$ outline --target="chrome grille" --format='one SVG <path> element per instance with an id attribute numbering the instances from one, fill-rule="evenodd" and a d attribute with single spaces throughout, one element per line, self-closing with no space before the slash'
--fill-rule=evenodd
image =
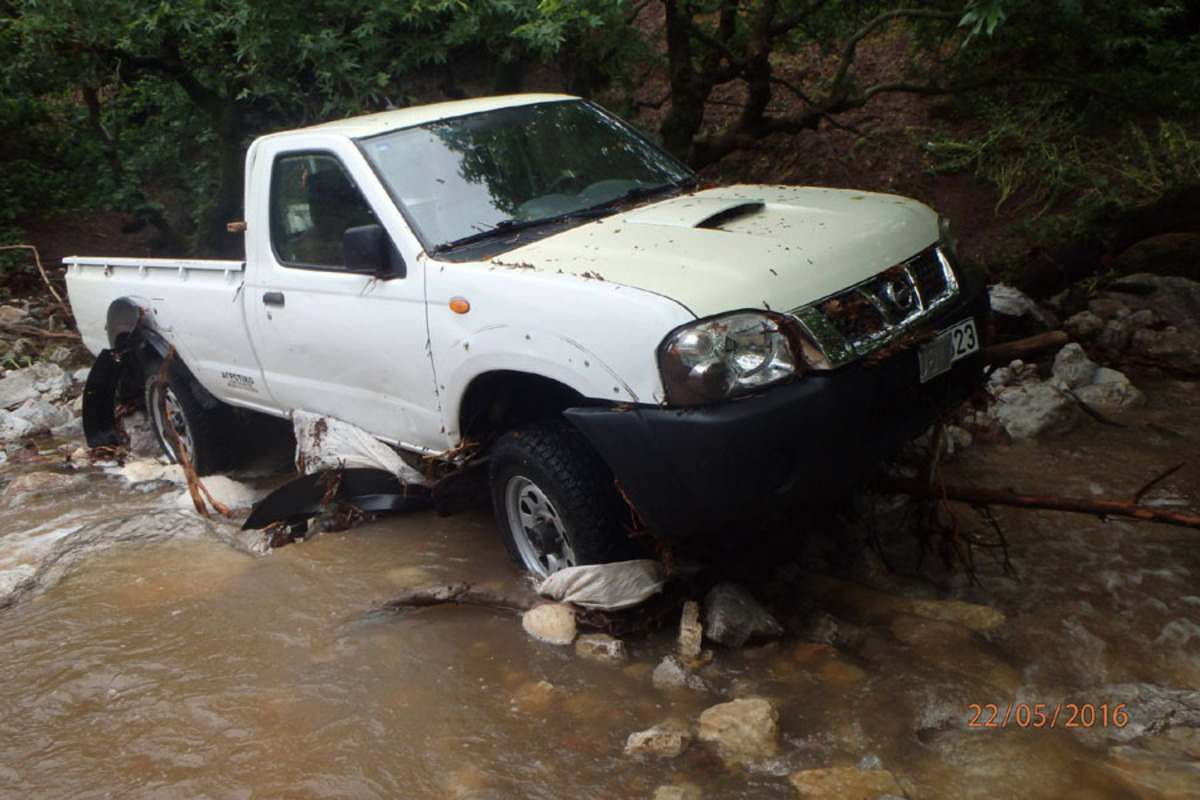
<path id="1" fill-rule="evenodd" d="M 920 253 L 846 290 L 791 312 L 806 328 L 833 368 L 865 355 L 894 339 L 929 317 L 958 294 L 959 287 L 948 257 L 935 245 Z"/>

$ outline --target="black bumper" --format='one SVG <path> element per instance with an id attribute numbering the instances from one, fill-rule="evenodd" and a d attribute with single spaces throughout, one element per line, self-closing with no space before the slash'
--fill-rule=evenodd
<path id="1" fill-rule="evenodd" d="M 982 376 L 982 354 L 962 359 L 948 372 L 921 385 L 915 347 L 872 367 L 851 364 L 833 371 L 811 373 L 787 385 L 719 405 L 687 409 L 641 407 L 630 410 L 579 408 L 564 412 L 601 455 L 648 526 L 657 533 L 685 537 L 758 520 L 791 507 L 835 499 L 852 491 L 880 460 L 929 427 L 939 415 L 959 405 Z M 988 313 L 986 294 L 981 289 L 928 324 L 931 329 L 941 329 L 972 316 L 981 335 L 986 336 Z"/>

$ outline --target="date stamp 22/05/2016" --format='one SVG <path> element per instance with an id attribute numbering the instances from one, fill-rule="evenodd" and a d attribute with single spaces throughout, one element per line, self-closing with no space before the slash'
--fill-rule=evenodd
<path id="1" fill-rule="evenodd" d="M 1115 705 L 1086 703 L 1022 703 L 1000 705 L 991 703 L 981 704 L 972 703 L 967 706 L 972 715 L 967 724 L 968 728 L 1062 728 L 1125 727 L 1129 722 L 1129 712 L 1125 703 Z"/>

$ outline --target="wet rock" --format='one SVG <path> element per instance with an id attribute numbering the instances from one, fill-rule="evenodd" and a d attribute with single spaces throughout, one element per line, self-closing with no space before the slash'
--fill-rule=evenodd
<path id="1" fill-rule="evenodd" d="M 752 764 L 761 762 L 774 755 L 778 748 L 779 728 L 778 713 L 770 702 L 762 698 L 746 698 L 720 704 L 709 708 L 701 714 L 699 722 L 699 740 L 714 744 L 725 761 L 732 764 Z"/>
<path id="2" fill-rule="evenodd" d="M 131 454 L 145 458 L 155 458 L 164 453 L 148 417 L 143 411 L 134 411 L 121 418 L 120 423 L 129 439 L 128 449 Z"/>
<path id="3" fill-rule="evenodd" d="M 1112 357 L 1117 357 L 1124 352 L 1130 340 L 1131 328 L 1125 321 L 1117 319 L 1107 321 L 1095 340 L 1096 346 L 1105 351 Z"/>
<path id="4" fill-rule="evenodd" d="M 1146 328 L 1158 328 L 1165 324 L 1165 321 L 1158 313 L 1151 309 L 1142 309 L 1129 315 L 1125 322 L 1134 330 Z"/>
<path id="5" fill-rule="evenodd" d="M 1140 241 L 1120 253 L 1115 260 L 1115 269 L 1124 274 L 1150 273 L 1167 276 L 1180 276 L 1200 281 L 1200 234 L 1177 232 L 1163 234 Z"/>
<path id="6" fill-rule="evenodd" d="M 695 601 L 689 600 L 684 603 L 682 610 L 677 643 L 679 656 L 686 662 L 694 661 L 699 658 L 701 650 L 703 637 L 703 628 L 699 619 L 699 605 Z"/>
<path id="7" fill-rule="evenodd" d="M 702 800 L 703 795 L 702 790 L 698 785 L 688 782 L 679 784 L 659 786 L 656 790 L 652 800 Z"/>
<path id="8" fill-rule="evenodd" d="M 794 773 L 788 778 L 803 800 L 878 800 L 887 796 L 904 797 L 904 792 L 890 771 L 883 770 L 866 770 L 850 767 L 812 769 Z"/>
<path id="9" fill-rule="evenodd" d="M 72 381 L 77 384 L 86 384 L 88 378 L 90 374 L 90 367 L 85 367 L 75 370 L 71 375 Z"/>
<path id="10" fill-rule="evenodd" d="M 544 680 L 526 682 L 518 688 L 511 699 L 511 707 L 515 710 L 538 713 L 547 711 L 555 701 L 560 692 L 553 684 Z"/>
<path id="11" fill-rule="evenodd" d="M 13 442 L 30 434 L 35 430 L 34 426 L 28 421 L 4 409 L 0 409 L 0 443 Z"/>
<path id="12" fill-rule="evenodd" d="M 577 656 L 590 660 L 606 663 L 620 663 L 626 661 L 628 657 L 624 642 L 621 640 L 605 634 L 587 634 L 579 637 L 575 643 L 575 651 Z"/>
<path id="13" fill-rule="evenodd" d="M 1075 391 L 1075 395 L 1082 401 L 1092 406 L 1099 406 L 1112 408 L 1137 406 L 1145 402 L 1145 395 L 1134 386 L 1124 374 L 1118 371 L 1106 368 L 1098 368 L 1091 384 L 1081 387 Z"/>
<path id="14" fill-rule="evenodd" d="M 1131 683 L 1101 686 L 1079 694 L 1068 701 L 1080 705 L 1107 703 L 1110 710 L 1122 704 L 1128 716 L 1125 725 L 1110 724 L 1107 728 L 1099 723 L 1071 730 L 1079 737 L 1094 744 L 1105 739 L 1126 742 L 1131 742 L 1145 736 L 1161 734 L 1176 728 L 1190 729 L 1195 733 L 1200 733 L 1200 690 L 1188 688 L 1170 688 L 1144 683 Z M 1101 719 L 1097 709 L 1097 720 Z"/>
<path id="15" fill-rule="evenodd" d="M 1090 301 L 1087 309 L 1103 320 L 1118 320 L 1128 316 L 1131 312 L 1129 308 L 1123 301 L 1110 297 L 1100 297 Z"/>
<path id="16" fill-rule="evenodd" d="M 0 381 L 0 408 L 12 410 L 29 400 L 42 396 L 45 400 L 56 400 L 61 398 L 70 387 L 70 378 L 60 366 L 43 362 L 24 369 L 8 372 Z"/>
<path id="17" fill-rule="evenodd" d="M 558 645 L 569 645 L 574 641 L 577 633 L 576 621 L 574 611 L 569 605 L 557 603 L 545 603 L 527 611 L 523 616 L 522 625 L 526 632 L 540 641 Z"/>
<path id="18" fill-rule="evenodd" d="M 1052 368 L 1052 374 L 1063 381 L 1072 389 L 1091 384 L 1098 365 L 1089 359 L 1086 353 L 1078 343 L 1070 343 L 1063 347 L 1055 356 Z"/>
<path id="19" fill-rule="evenodd" d="M 77 416 L 73 416 L 70 420 L 60 425 L 53 427 L 50 432 L 52 436 L 63 439 L 83 439 L 84 435 L 84 431 L 82 418 Z"/>
<path id="20" fill-rule="evenodd" d="M 991 413 L 1010 436 L 1015 439 L 1034 437 L 1043 434 L 1062 433 L 1074 426 L 1082 413 L 1073 399 L 1059 386 L 1047 383 L 1026 383 L 1010 386 L 1002 386 L 991 391 L 993 400 Z"/>
<path id="21" fill-rule="evenodd" d="M 783 634 L 783 628 L 778 622 L 746 589 L 734 584 L 718 584 L 709 591 L 705 598 L 705 635 L 711 640 L 729 647 L 740 647 L 750 640 L 757 638 L 775 638 Z"/>
<path id="22" fill-rule="evenodd" d="M 256 498 L 256 491 L 249 486 L 221 475 L 211 475 L 199 479 L 214 500 L 232 510 L 244 510 L 252 507 Z M 191 495 L 187 490 L 176 497 L 176 506 L 191 509 L 195 507 Z"/>
<path id="23" fill-rule="evenodd" d="M 651 676 L 652 684 L 658 690 L 687 689 L 695 691 L 710 692 L 712 687 L 701 677 L 690 671 L 676 656 L 668 655 L 654 669 Z"/>
<path id="24" fill-rule="evenodd" d="M 155 460 L 139 459 L 128 461 L 117 473 L 133 484 L 156 481 L 167 481 L 181 485 L 187 482 L 181 465 L 176 464 L 165 465 Z M 72 460 L 76 460 L 76 454 L 72 454 Z M 84 451 L 84 457 L 87 458 L 87 451 Z"/>
<path id="25" fill-rule="evenodd" d="M 54 364 L 62 365 L 73 359 L 79 352 L 77 348 L 64 345 L 59 345 L 48 351 L 44 356 L 44 360 Z"/>
<path id="26" fill-rule="evenodd" d="M 86 477 L 81 475 L 47 472 L 33 472 L 18 476 L 6 487 L 0 497 L 0 505 L 9 508 L 20 506 L 34 498 L 64 493 L 75 490 L 86 481 Z"/>
<path id="27" fill-rule="evenodd" d="M 674 758 L 683 753 L 693 740 L 692 734 L 685 725 L 677 721 L 668 721 L 648 729 L 630 734 L 626 741 L 624 749 L 626 755 L 662 758 Z"/>
<path id="28" fill-rule="evenodd" d="M 10 413 L 15 416 L 25 420 L 30 423 L 34 430 L 45 431 L 68 423 L 74 419 L 74 414 L 67 408 L 57 406 L 40 397 L 27 400 Z"/>
<path id="29" fill-rule="evenodd" d="M 21 308 L 11 305 L 0 305 L 0 323 L 9 324 L 20 324 L 29 320 L 28 314 Z"/>
<path id="30" fill-rule="evenodd" d="M 1057 328 L 1058 322 L 1054 315 L 1041 307 L 1028 296 L 1016 288 L 1003 284 L 995 284 L 988 287 L 989 297 L 991 308 L 998 317 L 996 323 L 1012 332 L 1030 334 Z"/>
<path id="31" fill-rule="evenodd" d="M 1085 341 L 1095 338 L 1104 327 L 1104 320 L 1090 311 L 1083 311 L 1072 316 L 1065 321 L 1064 328 L 1073 339 Z"/>
<path id="32" fill-rule="evenodd" d="M 1181 329 L 1173 326 L 1163 330 L 1153 330 L 1143 329 L 1135 331 L 1130 338 L 1129 347 L 1130 354 L 1162 366 L 1170 370 L 1190 374 L 1200 374 L 1200 333 L 1193 329 Z"/>

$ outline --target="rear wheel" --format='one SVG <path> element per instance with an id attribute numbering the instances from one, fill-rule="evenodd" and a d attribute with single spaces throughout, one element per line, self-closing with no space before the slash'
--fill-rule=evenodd
<path id="1" fill-rule="evenodd" d="M 621 560 L 637 554 L 619 521 L 620 502 L 608 470 L 576 430 L 560 420 L 527 425 L 503 435 L 491 449 L 490 482 L 494 509 L 504 542 L 513 558 L 535 575 L 544 577 L 562 568 Z"/>
<path id="2" fill-rule="evenodd" d="M 174 463 L 181 461 L 177 444 L 185 450 L 192 465 L 198 475 L 205 475 L 231 468 L 235 461 L 234 441 L 232 435 L 232 418 L 229 407 L 219 403 L 208 409 L 200 401 L 191 387 L 194 380 L 187 368 L 173 360 L 169 366 L 165 382 L 160 380 L 161 364 L 155 365 L 149 371 L 145 384 L 145 405 L 154 433 L 167 457 Z"/>

